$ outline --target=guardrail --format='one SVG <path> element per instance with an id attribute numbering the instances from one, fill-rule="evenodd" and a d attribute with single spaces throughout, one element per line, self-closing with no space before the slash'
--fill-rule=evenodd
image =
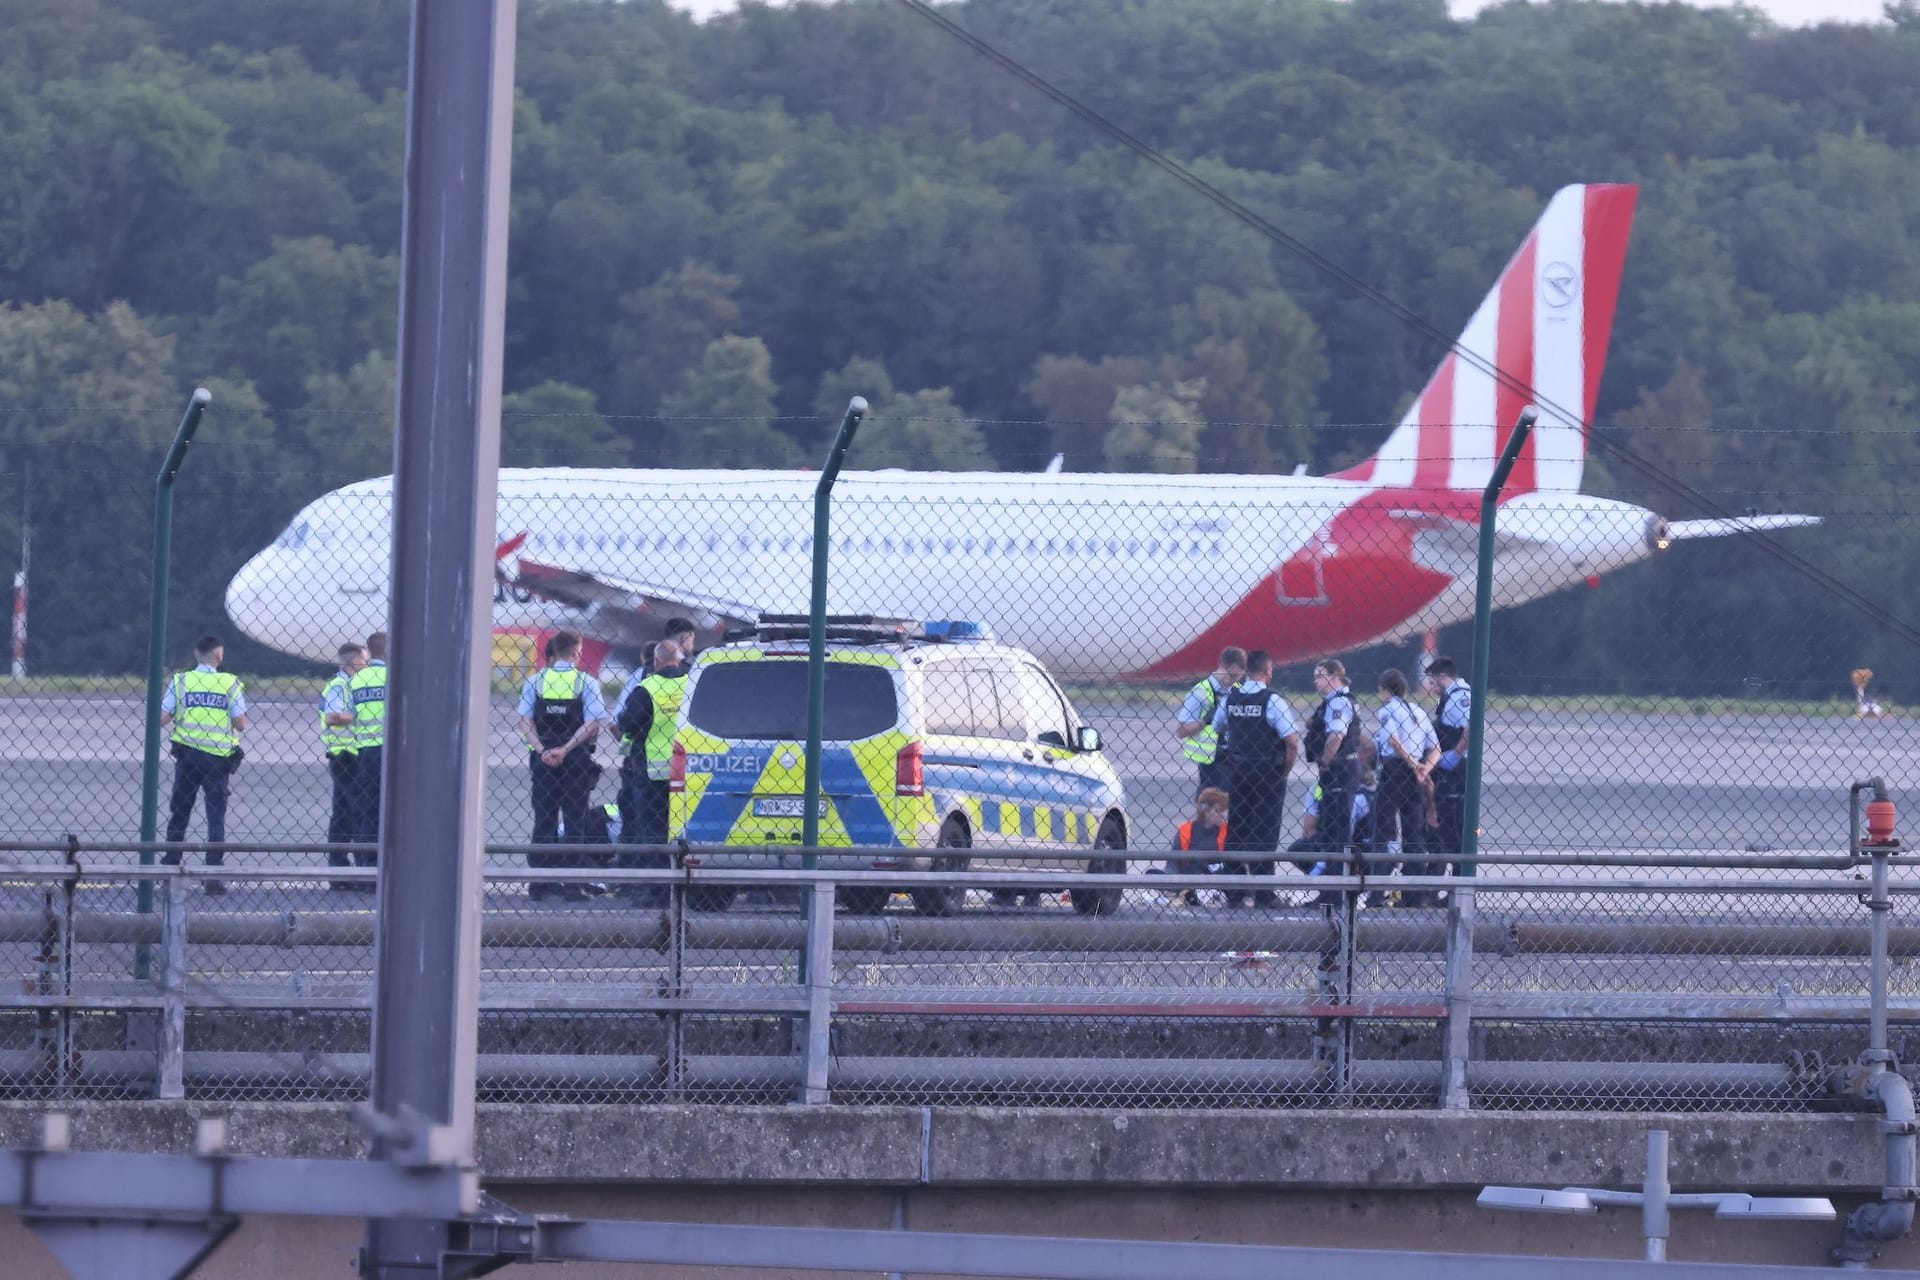
<path id="1" fill-rule="evenodd" d="M 932 872 L 704 866 L 692 849 L 673 870 L 489 870 L 482 950 L 480 1089 L 492 1097 L 633 1100 L 920 1102 L 993 1099 L 1039 1105 L 1627 1107 L 1647 1105 L 1795 1109 L 1827 1104 L 1834 1074 L 1865 1048 L 1877 989 L 1894 1033 L 1920 1028 L 1920 920 L 1912 912 L 1920 881 L 1888 881 L 1884 959 L 1875 960 L 1865 859 L 1844 855 L 1483 857 L 1477 880 L 1394 877 L 1392 891 L 1451 891 L 1446 906 L 1409 908 L 1361 899 L 1384 886 L 1361 875 L 1065 875 L 1014 849 L 993 856 L 1024 863 Z M 0 958 L 16 979 L 0 1007 L 0 1094 L 39 1097 L 354 1097 L 365 1089 L 376 914 L 369 870 L 148 867 L 82 856 L 137 847 L 32 846 L 70 861 L 0 868 Z M 926 916 L 886 893 L 943 886 L 965 890 L 954 916 Z M 1114 914 L 1082 914 L 1061 898 L 1067 886 L 1119 892 Z M 723 887 L 742 900 L 729 912 L 699 911 L 702 891 Z M 605 858 L 607 846 L 542 846 L 542 852 Z M 1231 908 L 1225 897 L 1273 893 L 1273 905 Z M 628 906 L 617 891 L 654 892 L 660 906 Z M 535 900 L 530 885 L 562 886 L 568 901 Z M 140 884 L 154 884 L 157 911 L 140 911 Z M 153 955 L 152 976 L 136 976 L 140 951 Z"/>

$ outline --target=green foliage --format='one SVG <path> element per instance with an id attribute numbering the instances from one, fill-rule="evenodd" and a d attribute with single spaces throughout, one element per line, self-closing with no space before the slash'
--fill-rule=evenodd
<path id="1" fill-rule="evenodd" d="M 1371 453 L 1438 359 L 1431 345 L 890 0 L 762 6 L 699 25 L 661 0 L 521 0 L 502 444 L 509 463 L 756 467 L 813 464 L 853 393 L 872 402 L 853 465 L 1033 469 L 1060 452 L 1069 470 L 1332 471 Z M 1448 333 L 1459 329 L 1555 187 L 1570 181 L 1637 181 L 1641 199 L 1594 428 L 1726 507 L 1814 510 L 1832 522 L 1792 541 L 1827 574 L 1907 611 L 1920 594 L 1920 538 L 1901 485 L 1920 442 L 1920 24 L 1913 0 L 1889 0 L 1887 25 L 1777 29 L 1750 11 L 1581 0 L 1496 5 L 1456 22 L 1440 0 L 959 0 L 941 10 Z M 143 546 L 152 469 L 196 381 L 217 391 L 179 499 L 195 552 L 176 564 L 185 627 L 218 624 L 222 575 L 327 487 L 390 469 L 408 9 L 390 0 L 0 0 L 0 481 L 0 539 L 12 530 L 27 464 L 43 515 L 35 637 L 75 667 L 138 665 L 138 620 L 122 616 L 128 547 Z M 1825 670 L 1836 649 L 1920 688 L 1920 660 L 1750 544 L 1705 546 L 1503 616 L 1503 645 L 1547 655 L 1595 687 L 1644 679 L 1646 618 L 1727 638 L 1664 659 L 1691 691 L 1750 672 Z M 1602 451 L 1589 460 L 1587 488 L 1682 518 L 1702 514 L 1687 494 Z M 53 510 L 89 513 L 56 534 Z"/>
<path id="2" fill-rule="evenodd" d="M 659 464 L 693 468 L 778 468 L 796 465 L 799 453 L 794 441 L 773 427 L 775 386 L 767 346 L 757 338 L 730 336 L 711 342 L 660 407 L 664 423 L 651 423 L 649 437 L 641 442 L 643 450 L 658 457 Z"/>
<path id="3" fill-rule="evenodd" d="M 1200 405 L 1206 391 L 1205 382 L 1195 381 L 1128 387 L 1119 390 L 1108 413 L 1114 424 L 1104 440 L 1104 454 L 1108 470 L 1119 472 L 1150 472 L 1166 474 L 1188 474 L 1196 471 L 1201 428 Z"/>
<path id="4" fill-rule="evenodd" d="M 584 389 L 552 381 L 502 399 L 501 465 L 533 467 L 564 466 L 593 468 L 626 466 L 631 462 L 626 444 L 599 413 L 593 394 Z"/>
<path id="5" fill-rule="evenodd" d="M 983 471 L 995 469 L 979 425 L 967 420 L 948 387 L 894 395 L 877 405 L 858 431 L 848 464 L 863 469 L 893 468 L 942 471 Z"/>
<path id="6" fill-rule="evenodd" d="M 853 397 L 859 396 L 867 399 L 870 409 L 885 405 L 894 398 L 894 385 L 883 362 L 875 358 L 855 356 L 840 368 L 823 374 L 811 404 L 812 413 L 820 426 L 814 453 L 824 453 L 836 435 Z"/>

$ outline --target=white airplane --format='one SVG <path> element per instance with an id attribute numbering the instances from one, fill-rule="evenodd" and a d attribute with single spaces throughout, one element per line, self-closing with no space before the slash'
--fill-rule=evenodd
<path id="1" fill-rule="evenodd" d="M 1532 388 L 1542 412 L 1505 489 L 1497 523 L 1494 602 L 1507 607 L 1598 578 L 1684 540 L 1816 524 L 1819 517 L 1784 514 L 1669 522 L 1647 509 L 1578 492 L 1637 191 L 1633 186 L 1587 185 L 1561 189 L 1471 319 L 1453 351 L 1376 455 L 1334 476 L 845 472 L 834 493 L 829 609 L 894 617 L 978 619 L 1068 677 L 1174 678 L 1210 671 L 1222 646 L 1263 647 L 1287 663 L 1411 636 L 1473 616 L 1480 494 Z M 691 617 L 709 639 L 764 612 L 805 613 L 809 591 L 814 474 L 784 471 L 551 469 L 500 471 L 495 629 L 533 636 L 566 626 L 589 638 L 589 661 L 634 659 L 674 615 Z M 341 641 L 387 625 L 392 477 L 352 483 L 314 501 L 229 584 L 227 612 L 246 635 L 289 653 L 327 663 Z"/>

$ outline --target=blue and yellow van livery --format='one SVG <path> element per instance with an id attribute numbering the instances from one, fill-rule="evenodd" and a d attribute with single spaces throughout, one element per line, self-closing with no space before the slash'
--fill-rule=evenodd
<path id="1" fill-rule="evenodd" d="M 1023 850 L 1087 852 L 1089 869 L 1119 873 L 1125 862 L 1090 855 L 1127 844 L 1122 784 L 1099 750 L 1098 734 L 1080 725 L 1056 683 L 1024 651 L 979 640 L 881 634 L 872 639 L 842 637 L 829 642 L 821 769 L 820 846 L 902 851 L 840 860 L 823 854 L 822 865 L 862 869 L 964 869 L 980 858 L 1003 862 Z M 807 658 L 805 643 L 755 640 L 702 652 L 692 673 L 676 739 L 671 833 L 695 846 L 797 847 L 802 839 Z M 915 908 L 926 914 L 949 915 L 965 902 L 959 888 L 925 887 L 912 891 Z M 1118 908 L 1120 890 L 1069 890 L 1076 908 L 1104 914 Z M 884 889 L 843 890 L 842 902 L 854 911 L 879 912 L 892 895 Z M 731 896 L 709 888 L 701 905 L 718 907 Z M 772 865 L 800 865 L 798 849 Z M 763 856 L 740 865 L 769 865 Z"/>

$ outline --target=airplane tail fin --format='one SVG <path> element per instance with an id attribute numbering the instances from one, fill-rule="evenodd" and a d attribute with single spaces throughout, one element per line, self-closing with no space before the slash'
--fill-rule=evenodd
<path id="1" fill-rule="evenodd" d="M 1558 192 L 1391 436 L 1373 457 L 1337 476 L 1376 485 L 1477 491 L 1483 489 L 1522 409 L 1531 401 L 1541 408 L 1539 419 L 1511 474 L 1505 493 L 1578 491 L 1581 483 L 1590 421 L 1606 355 L 1637 192 L 1633 185 L 1569 185 Z"/>

